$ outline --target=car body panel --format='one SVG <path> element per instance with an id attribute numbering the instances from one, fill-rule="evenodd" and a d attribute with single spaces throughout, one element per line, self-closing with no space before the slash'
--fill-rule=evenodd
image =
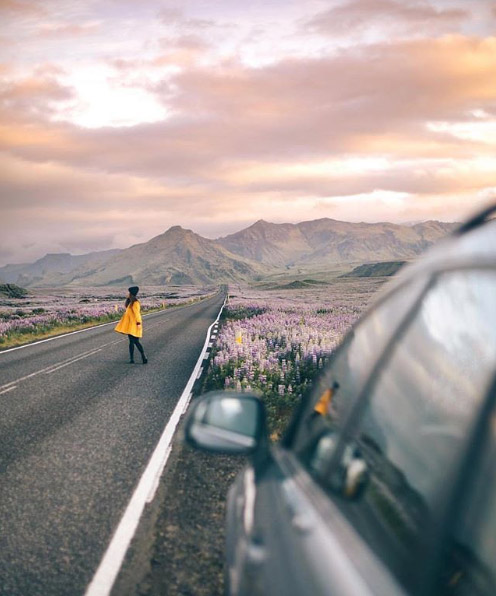
<path id="1" fill-rule="evenodd" d="M 435 596 L 474 596 L 469 592 L 457 591 L 457 586 L 488 586 L 493 579 L 470 566 L 476 554 L 487 566 L 488 535 L 480 532 L 486 551 L 477 552 L 476 536 L 461 525 L 457 535 L 458 520 L 479 520 L 469 502 L 483 502 L 472 491 L 479 456 L 487 452 L 486 435 L 496 444 L 496 300 L 491 300 L 491 287 L 496 299 L 496 221 L 490 221 L 442 241 L 418 262 L 405 266 L 343 340 L 328 365 L 300 405 L 280 445 L 261 446 L 268 454 L 240 473 L 229 491 L 227 511 L 226 566 L 226 591 L 234 596 Z M 367 408 L 376 404 L 375 389 L 388 374 L 395 374 L 399 389 L 385 400 L 382 434 L 374 444 L 370 439 L 379 426 Z M 400 551 L 401 522 L 418 533 L 410 550 Z M 343 395 L 350 402 L 336 422 L 323 420 L 327 413 L 337 413 Z M 395 439 L 406 441 L 404 456 L 388 451 Z M 409 331 L 420 332 L 416 350 L 408 351 Z M 392 415 L 400 393 L 410 418 L 401 410 Z M 471 538 L 475 545 L 473 552 L 458 545 Z M 437 295 L 438 303 L 429 316 L 425 308 Z M 397 565 L 405 565 L 405 551 L 408 556 L 405 574 L 398 573 Z M 366 499 L 372 487 L 376 491 L 375 502 Z M 398 353 L 403 359 L 398 371 L 394 366 Z M 484 320 L 485 308 L 492 308 L 491 317 Z M 419 441 L 418 454 L 412 446 L 412 438 Z M 458 422 L 456 408 L 466 408 Z M 434 466 L 421 459 L 432 455 Z M 464 365 L 472 379 L 463 379 Z M 496 524 L 496 510 L 487 510 Z M 417 487 L 429 488 L 426 498 Z M 473 573 L 464 585 L 463 573 Z M 451 455 L 443 465 L 442 453 Z M 425 409 L 424 419 L 416 410 Z M 481 469 L 488 471 L 487 458 Z M 447 384 L 436 384 L 438 377 Z"/>

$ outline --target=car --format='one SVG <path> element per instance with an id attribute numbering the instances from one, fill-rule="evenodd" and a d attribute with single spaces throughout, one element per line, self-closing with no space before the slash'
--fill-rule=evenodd
<path id="1" fill-rule="evenodd" d="M 374 304 L 346 335 L 319 378 L 303 398 L 280 444 L 271 444 L 267 432 L 264 405 L 258 396 L 246 393 L 212 392 L 194 401 L 185 424 L 186 441 L 197 448 L 213 452 L 250 455 L 249 465 L 241 472 L 230 489 L 227 503 L 226 592 L 238 596 L 324 596 L 386 596 L 390 595 L 495 596 L 496 587 L 496 220 L 491 219 L 496 205 L 473 218 L 414 263 L 404 267 L 383 290 Z"/>

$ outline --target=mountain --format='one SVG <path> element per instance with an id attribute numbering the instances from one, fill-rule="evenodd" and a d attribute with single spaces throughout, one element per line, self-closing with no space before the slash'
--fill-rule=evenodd
<path id="1" fill-rule="evenodd" d="M 252 279 L 266 270 L 257 263 L 251 263 L 240 257 L 230 253 L 215 241 L 206 239 L 191 231 L 175 226 L 145 243 L 135 245 L 121 251 L 96 271 L 91 271 L 72 280 L 73 285 L 102 285 L 144 283 L 151 285 L 174 284 L 206 284 L 220 282 L 229 282 Z"/>
<path id="2" fill-rule="evenodd" d="M 0 278 L 6 283 L 14 283 L 25 287 L 74 285 L 79 286 L 142 284 L 154 285 L 171 284 L 198 284 L 225 283 L 258 279 L 270 274 L 298 267 L 299 271 L 316 269 L 328 270 L 339 264 L 406 260 L 414 258 L 439 239 L 448 234 L 459 225 L 432 221 L 407 226 L 388 223 L 350 223 L 325 218 L 296 224 L 275 224 L 261 220 L 246 229 L 217 240 L 206 239 L 190 230 L 175 226 L 146 242 L 122 249 L 90 253 L 86 255 L 48 254 L 32 264 L 10 265 L 0 268 Z"/>
<path id="3" fill-rule="evenodd" d="M 56 255 L 47 255 L 32 265 L 8 265 L 0 270 L 0 277 L 11 283 L 21 283 L 25 286 L 60 286 L 65 285 L 86 286 L 141 284 L 155 285 L 170 284 L 196 284 L 203 285 L 212 283 L 240 281 L 252 279 L 266 272 L 266 268 L 258 263 L 251 263 L 239 256 L 230 253 L 215 241 L 204 238 L 179 226 L 174 226 L 162 234 L 145 243 L 137 244 L 126 249 L 83 255 L 91 258 L 85 259 L 64 254 Z"/>
<path id="4" fill-rule="evenodd" d="M 340 263 L 367 261 L 388 261 L 415 258 L 429 246 L 456 228 L 457 224 L 430 221 L 409 226 L 387 223 L 350 223 L 325 218 L 296 224 L 273 224 L 260 220 L 248 228 L 220 239 L 219 243 L 233 253 L 272 267 L 326 267 Z"/>
<path id="5" fill-rule="evenodd" d="M 0 278 L 6 283 L 14 283 L 24 286 L 40 285 L 55 286 L 64 285 L 68 277 L 77 276 L 77 272 L 81 270 L 96 269 L 102 266 L 110 259 L 119 253 L 121 249 L 114 249 L 105 251 L 95 252 L 75 256 L 68 253 L 50 253 L 33 263 L 9 265 L 0 268 Z"/>
<path id="6" fill-rule="evenodd" d="M 311 249 L 297 224 L 275 224 L 260 220 L 251 226 L 231 235 L 218 239 L 219 243 L 231 252 L 266 265 L 277 268 L 282 268 L 292 264 L 304 255 L 311 253 Z"/>

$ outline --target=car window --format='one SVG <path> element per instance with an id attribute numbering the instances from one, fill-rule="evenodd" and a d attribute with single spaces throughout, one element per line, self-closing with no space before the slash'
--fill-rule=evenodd
<path id="1" fill-rule="evenodd" d="M 496 476 L 494 469 L 496 458 L 496 412 L 493 413 L 488 423 L 488 439 L 479 462 L 476 466 L 473 483 L 454 529 L 448 555 L 442 570 L 441 587 L 439 591 L 443 596 L 494 596 L 496 592 Z"/>
<path id="2" fill-rule="evenodd" d="M 487 389 L 496 361 L 496 273 L 491 271 L 468 271 L 442 274 L 423 299 L 411 323 L 395 344 L 389 359 L 373 383 L 366 405 L 356 426 L 349 437 L 340 445 L 341 461 L 334 471 L 330 485 L 335 490 L 337 472 L 344 483 L 342 496 L 353 495 L 359 483 L 363 493 L 358 500 L 335 499 L 355 528 L 400 580 L 408 584 L 418 572 L 416 565 L 422 547 L 423 531 L 433 523 L 442 487 L 449 478 Z"/>
<path id="3" fill-rule="evenodd" d="M 408 284 L 387 297 L 368 313 L 351 331 L 333 356 L 328 366 L 316 383 L 304 412 L 300 417 L 294 445 L 295 450 L 311 472 L 319 475 L 319 461 L 328 458 L 337 438 L 337 433 L 342 426 L 372 369 L 399 324 L 418 298 L 426 284 L 426 280 L 422 279 Z"/>

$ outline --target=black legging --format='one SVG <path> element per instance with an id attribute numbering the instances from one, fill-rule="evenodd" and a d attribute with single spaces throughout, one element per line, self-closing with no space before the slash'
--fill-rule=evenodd
<path id="1" fill-rule="evenodd" d="M 134 360 L 134 346 L 136 346 L 139 351 L 140 352 L 143 359 L 145 358 L 144 351 L 144 350 L 140 342 L 138 337 L 132 335 L 128 335 L 129 341 L 129 350 L 130 360 Z"/>

